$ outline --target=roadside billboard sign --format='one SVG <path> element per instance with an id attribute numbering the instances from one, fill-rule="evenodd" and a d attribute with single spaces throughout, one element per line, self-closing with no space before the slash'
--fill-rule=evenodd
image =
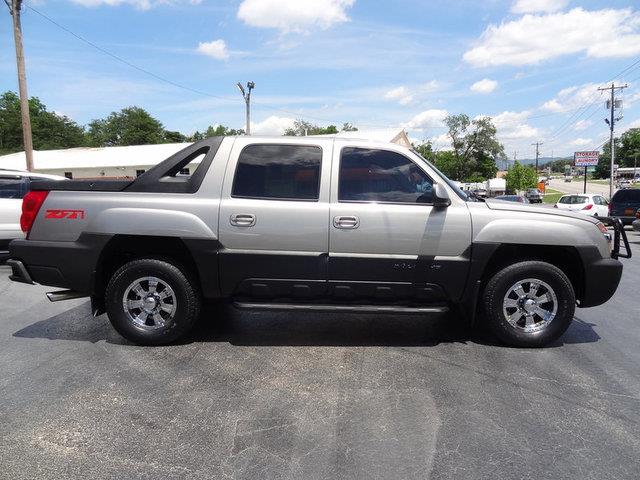
<path id="1" fill-rule="evenodd" d="M 582 151 L 580 152 L 574 152 L 574 163 L 575 167 L 583 167 L 596 166 L 598 163 L 599 155 L 599 151 Z"/>

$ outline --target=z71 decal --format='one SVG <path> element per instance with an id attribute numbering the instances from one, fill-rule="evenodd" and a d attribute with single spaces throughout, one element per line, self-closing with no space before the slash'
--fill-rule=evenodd
<path id="1" fill-rule="evenodd" d="M 45 219 L 62 219 L 64 218 L 69 219 L 85 219 L 85 210 L 60 209 L 48 209 L 45 213 Z"/>

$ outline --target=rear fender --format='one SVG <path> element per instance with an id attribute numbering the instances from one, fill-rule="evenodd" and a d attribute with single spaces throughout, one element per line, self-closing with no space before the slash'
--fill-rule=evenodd
<path id="1" fill-rule="evenodd" d="M 110 208 L 99 213 L 96 217 L 91 219 L 86 228 L 86 232 L 115 234 L 160 236 L 217 239 L 217 235 L 196 215 L 182 211 L 147 208 Z"/>

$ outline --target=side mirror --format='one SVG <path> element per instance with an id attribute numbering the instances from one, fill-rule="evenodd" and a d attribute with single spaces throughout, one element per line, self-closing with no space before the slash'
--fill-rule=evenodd
<path id="1" fill-rule="evenodd" d="M 433 207 L 448 207 L 451 203 L 449 195 L 447 191 L 443 185 L 436 182 L 433 186 Z"/>

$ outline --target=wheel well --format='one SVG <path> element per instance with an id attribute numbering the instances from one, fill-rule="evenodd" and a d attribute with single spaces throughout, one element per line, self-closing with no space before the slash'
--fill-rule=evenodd
<path id="1" fill-rule="evenodd" d="M 172 237 L 129 235 L 115 235 L 107 244 L 103 250 L 97 264 L 96 268 L 94 293 L 98 298 L 102 298 L 108 282 L 115 271 L 127 262 L 140 258 L 147 258 L 170 259 L 177 262 L 181 267 L 187 270 L 185 273 L 198 277 L 198 271 L 194 260 L 188 248 L 180 238 Z"/>
<path id="2" fill-rule="evenodd" d="M 504 244 L 497 248 L 489 260 L 482 276 L 482 285 L 486 285 L 486 282 L 498 271 L 516 262 L 532 260 L 544 261 L 553 265 L 561 269 L 567 276 L 571 282 L 577 299 L 581 299 L 584 292 L 584 268 L 579 254 L 574 247 L 564 246 L 549 246 L 518 244 Z"/>

